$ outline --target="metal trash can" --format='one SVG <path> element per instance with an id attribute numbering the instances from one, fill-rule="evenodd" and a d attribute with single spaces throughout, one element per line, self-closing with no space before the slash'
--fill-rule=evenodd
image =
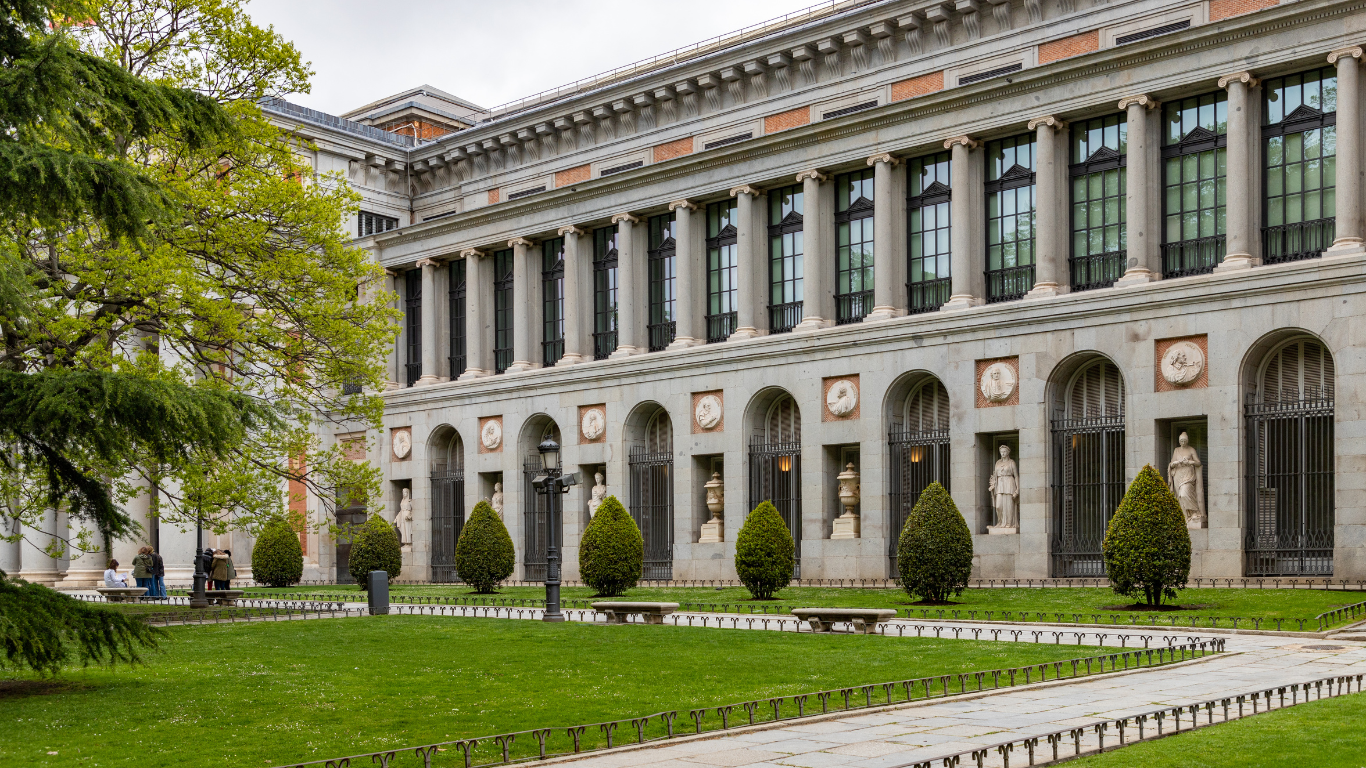
<path id="1" fill-rule="evenodd" d="M 368 607 L 370 615 L 389 615 L 389 593 L 388 588 L 389 584 L 387 571 L 375 570 L 367 573 L 368 585 Z"/>

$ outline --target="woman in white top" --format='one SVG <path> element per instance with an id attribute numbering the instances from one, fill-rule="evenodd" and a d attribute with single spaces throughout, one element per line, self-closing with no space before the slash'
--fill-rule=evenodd
<path id="1" fill-rule="evenodd" d="M 121 575 L 116 571 L 119 566 L 118 560 L 113 559 L 108 560 L 108 566 L 104 574 L 104 578 L 105 586 L 109 588 L 128 588 L 127 578 L 125 575 Z"/>

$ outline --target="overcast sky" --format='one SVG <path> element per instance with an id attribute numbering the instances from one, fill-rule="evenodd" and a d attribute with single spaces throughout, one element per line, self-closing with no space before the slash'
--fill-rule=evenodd
<path id="1" fill-rule="evenodd" d="M 303 105 L 337 115 L 407 88 L 428 84 L 488 108 L 813 5 L 816 0 L 726 0 L 701 3 L 657 0 L 249 0 L 249 13 L 258 24 L 269 24 L 297 46 L 315 72 L 311 93 L 290 97 Z"/>

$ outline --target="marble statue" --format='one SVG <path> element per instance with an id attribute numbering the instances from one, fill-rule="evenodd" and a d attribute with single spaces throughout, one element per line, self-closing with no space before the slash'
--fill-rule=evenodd
<path id="1" fill-rule="evenodd" d="M 1005 363 L 999 362 L 990 365 L 983 372 L 979 386 L 981 393 L 986 400 L 992 403 L 1003 403 L 1011 397 L 1015 390 L 1017 381 L 1013 369 Z"/>
<path id="2" fill-rule="evenodd" d="M 502 482 L 496 482 L 494 486 L 494 492 L 490 501 L 491 506 L 501 520 L 503 517 L 503 512 L 504 500 Z"/>
<path id="3" fill-rule="evenodd" d="M 401 499 L 399 503 L 399 510 L 395 520 L 395 524 L 398 530 L 401 544 L 410 547 L 413 541 L 412 536 L 413 515 L 411 494 L 409 488 L 403 488 L 401 492 Z"/>
<path id="4" fill-rule="evenodd" d="M 411 450 L 411 437 L 410 432 L 406 429 L 393 432 L 392 443 L 394 456 L 398 459 L 403 459 L 407 458 Z"/>
<path id="5" fill-rule="evenodd" d="M 860 537 L 860 518 L 853 508 L 859 504 L 861 491 L 860 476 L 853 463 L 851 462 L 846 465 L 845 471 L 837 475 L 839 501 L 844 510 L 843 514 L 834 521 L 831 539 L 855 539 Z"/>
<path id="6" fill-rule="evenodd" d="M 1195 448 L 1189 445 L 1188 433 L 1182 432 L 1179 437 L 1179 445 L 1174 450 L 1168 469 L 1168 480 L 1170 489 L 1176 497 L 1186 518 L 1188 528 L 1203 528 L 1206 521 L 1206 513 L 1204 502 L 1202 463 Z"/>
<path id="7" fill-rule="evenodd" d="M 996 515 L 996 524 L 988 528 L 990 534 L 1018 533 L 1018 508 L 1019 484 L 1017 464 L 1010 456 L 1010 446 L 1002 444 L 999 449 L 1000 458 L 995 464 L 988 485 Z"/>
<path id="8" fill-rule="evenodd" d="M 699 539 L 699 543 L 718 543 L 723 542 L 724 484 L 718 471 L 713 473 L 710 480 L 704 486 L 706 505 L 712 517 L 702 525 Z"/>
<path id="9" fill-rule="evenodd" d="M 599 507 L 605 498 L 607 493 L 607 488 L 604 482 L 604 476 L 600 471 L 594 474 L 595 483 L 591 491 L 590 498 L 587 505 L 590 520 L 594 517 Z"/>
<path id="10" fill-rule="evenodd" d="M 826 397 L 826 403 L 830 413 L 838 417 L 846 416 L 853 412 L 858 402 L 858 387 L 851 381 L 844 378 L 831 384 Z"/>
<path id="11" fill-rule="evenodd" d="M 1161 373 L 1167 382 L 1175 386 L 1187 385 L 1195 381 L 1203 371 L 1205 366 L 1205 357 L 1199 346 L 1189 341 L 1180 341 L 1171 345 L 1165 352 L 1160 363 Z"/>
<path id="12" fill-rule="evenodd" d="M 601 436 L 605 430 L 605 413 L 600 409 L 594 408 L 586 411 L 583 416 L 581 422 L 581 431 L 585 440 L 590 442 L 595 441 Z"/>
<path id="13" fill-rule="evenodd" d="M 705 395 L 698 400 L 695 410 L 695 420 L 700 429 L 709 430 L 715 428 L 721 421 L 723 412 L 722 403 L 720 399 L 714 395 Z"/>

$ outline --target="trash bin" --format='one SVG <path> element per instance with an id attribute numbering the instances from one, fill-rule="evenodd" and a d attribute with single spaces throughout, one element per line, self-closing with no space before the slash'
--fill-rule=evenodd
<path id="1" fill-rule="evenodd" d="M 386 571 L 374 570 L 367 573 L 368 585 L 368 607 L 370 615 L 389 615 L 388 575 Z"/>

